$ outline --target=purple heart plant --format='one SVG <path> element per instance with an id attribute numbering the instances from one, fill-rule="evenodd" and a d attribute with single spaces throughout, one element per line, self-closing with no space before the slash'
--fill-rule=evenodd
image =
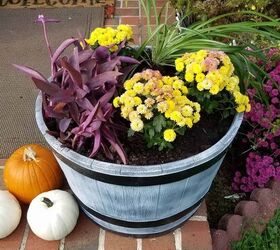
<path id="1" fill-rule="evenodd" d="M 106 30 L 117 34 L 118 40 L 113 42 L 108 46 L 103 42 L 108 33 L 103 32 L 99 39 L 92 43 L 93 37 L 87 45 L 84 39 L 72 38 L 65 40 L 53 54 L 48 40 L 46 28 L 46 23 L 51 22 L 58 22 L 58 20 L 45 18 L 43 15 L 39 15 L 37 22 L 42 23 L 45 38 L 51 61 L 51 77 L 48 79 L 34 69 L 25 66 L 13 65 L 18 69 L 30 76 L 38 89 L 42 91 L 44 116 L 47 124 L 55 123 L 54 129 L 49 127 L 49 132 L 57 137 L 65 145 L 79 152 L 79 151 L 87 149 L 86 154 L 90 157 L 94 157 L 98 152 L 102 151 L 107 158 L 113 160 L 115 151 L 125 165 L 127 161 L 126 155 L 120 142 L 117 136 L 117 130 L 121 129 L 120 124 L 116 124 L 113 119 L 115 111 L 111 102 L 122 82 L 122 77 L 134 65 L 138 64 L 137 60 L 131 57 L 119 55 L 122 48 L 124 48 L 132 35 L 132 29 L 128 26 L 120 26 L 118 30 L 108 29 Z M 72 54 L 68 57 L 63 55 L 63 51 L 73 45 L 74 47 Z"/>

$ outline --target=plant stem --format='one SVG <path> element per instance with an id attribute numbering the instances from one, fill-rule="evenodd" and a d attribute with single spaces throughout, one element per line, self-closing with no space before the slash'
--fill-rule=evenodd
<path id="1" fill-rule="evenodd" d="M 50 59 L 52 59 L 52 51 L 48 40 L 46 28 L 45 22 L 42 22 L 43 26 L 44 36 L 45 40 L 49 53 Z"/>
<path id="2" fill-rule="evenodd" d="M 50 44 L 48 40 L 47 32 L 45 23 L 44 21 L 42 22 L 43 28 L 44 36 L 46 44 L 48 49 L 51 62 L 51 74 L 53 77 L 54 73 L 54 67 L 52 63 L 52 58 L 53 54 L 51 49 Z"/>
<path id="3" fill-rule="evenodd" d="M 36 152 L 30 147 L 28 147 L 24 149 L 23 158 L 24 161 L 37 161 L 36 156 Z"/>
<path id="4" fill-rule="evenodd" d="M 44 202 L 47 206 L 48 207 L 52 207 L 53 206 L 53 202 L 48 198 L 46 197 L 42 197 L 41 200 L 41 202 Z"/>

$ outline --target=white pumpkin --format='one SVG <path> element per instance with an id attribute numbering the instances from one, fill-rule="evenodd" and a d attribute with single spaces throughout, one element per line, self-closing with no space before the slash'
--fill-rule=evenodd
<path id="1" fill-rule="evenodd" d="M 17 227 L 20 221 L 22 212 L 19 203 L 15 197 L 10 193 L 7 191 L 0 190 L 0 239 L 1 239 L 11 234 Z"/>
<path id="2" fill-rule="evenodd" d="M 58 240 L 62 239 L 70 233 L 74 228 L 77 222 L 79 214 L 79 209 L 77 204 L 75 200 L 71 194 L 65 191 L 59 190 L 54 190 L 46 192 L 40 194 L 33 199 L 29 207 L 27 214 L 27 220 L 32 231 L 39 237 L 45 240 Z"/>

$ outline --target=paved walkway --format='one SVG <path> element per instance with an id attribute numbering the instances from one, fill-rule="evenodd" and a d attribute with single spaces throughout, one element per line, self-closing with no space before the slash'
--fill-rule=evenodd
<path id="1" fill-rule="evenodd" d="M 209 226 L 207 220 L 207 211 L 205 201 L 204 201 L 196 213 L 189 220 L 176 230 L 167 234 L 157 237 L 145 238 L 143 239 L 124 236 L 101 229 L 99 226 L 91 221 L 81 212 L 78 222 L 73 232 L 69 234 L 66 238 L 60 241 L 46 241 L 39 238 L 31 231 L 27 223 L 26 214 L 28 208 L 26 205 L 22 205 L 23 216 L 17 229 L 9 236 L 1 240 L 0 241 L 0 250 L 56 250 L 131 250 L 212 250 L 212 243 Z M 4 160 L 0 160 L 0 191 L 5 189 L 2 179 Z"/>
<path id="2" fill-rule="evenodd" d="M 13 250 L 17 249 L 24 250 L 53 250 L 57 249 L 61 250 L 65 249 L 72 250 L 159 250 L 212 250 L 212 243 L 209 226 L 207 220 L 207 211 L 205 201 L 201 206 L 194 216 L 189 221 L 185 223 L 178 229 L 162 236 L 139 239 L 120 235 L 102 229 L 91 221 L 81 212 L 77 225 L 73 232 L 63 240 L 50 242 L 42 240 L 35 236 L 27 224 L 26 217 L 27 206 L 22 204 L 23 216 L 19 226 L 11 235 L 4 239 L 0 240 L 0 250 Z M 143 11 L 140 7 L 140 1 L 130 0 L 116 1 L 115 18 L 110 18 L 105 20 L 105 26 L 116 26 L 121 23 L 132 25 L 134 32 L 134 40 L 137 45 L 145 35 L 146 25 L 146 21 L 143 15 Z M 0 189 L 5 189 L 2 179 L 4 160 L 0 160 Z M 164 1 L 157 1 L 158 6 L 162 6 Z M 174 20 L 174 13 L 170 12 L 170 18 Z"/>

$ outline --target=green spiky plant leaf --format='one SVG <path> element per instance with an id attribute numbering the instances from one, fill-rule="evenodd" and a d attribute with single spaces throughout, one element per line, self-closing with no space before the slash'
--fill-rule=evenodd
<path id="1" fill-rule="evenodd" d="M 280 39 L 280 33 L 275 29 L 280 26 L 280 21 L 260 13 L 252 11 L 241 11 L 233 13 L 229 13 L 214 17 L 208 20 L 194 23 L 188 27 L 179 27 L 177 22 L 168 25 L 168 3 L 162 7 L 161 11 L 158 13 L 156 6 L 156 0 L 140 0 L 147 18 L 147 38 L 138 49 L 136 55 L 138 58 L 143 55 L 146 47 L 151 46 L 151 53 L 148 58 L 146 57 L 143 59 L 149 61 L 147 65 L 151 65 L 155 68 L 167 66 L 174 66 L 174 60 L 187 52 L 194 52 L 202 49 L 217 50 L 223 51 L 229 55 L 235 68 L 235 72 L 240 79 L 241 85 L 243 93 L 252 82 L 261 82 L 263 78 L 267 76 L 265 72 L 256 64 L 252 61 L 265 60 L 263 50 L 250 43 L 249 44 L 238 39 L 236 35 L 244 33 L 256 34 L 270 41 L 271 44 L 277 44 Z M 226 24 L 217 24 L 217 21 L 228 16 L 241 15 L 241 14 L 261 17 L 265 21 L 257 22 L 248 21 Z M 151 16 L 157 17 L 154 27 L 152 30 Z M 165 18 L 163 22 L 161 16 L 165 11 Z M 235 40 L 236 45 L 232 45 L 233 40 Z"/>

